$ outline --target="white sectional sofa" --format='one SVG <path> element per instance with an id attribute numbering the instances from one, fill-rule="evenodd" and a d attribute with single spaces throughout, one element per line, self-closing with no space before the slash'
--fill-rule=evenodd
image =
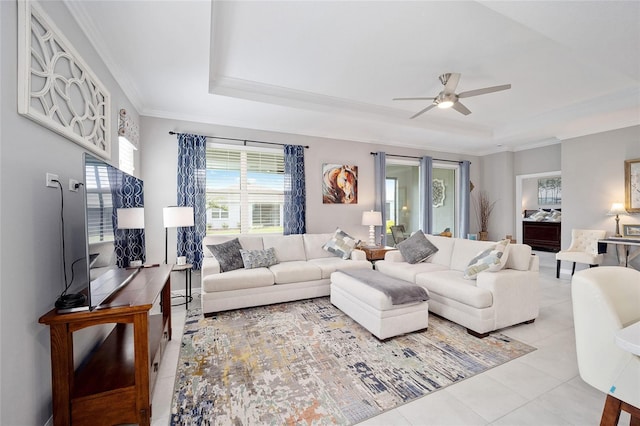
<path id="1" fill-rule="evenodd" d="M 343 259 L 323 249 L 324 245 L 333 237 L 333 233 L 320 234 L 243 236 L 206 236 L 203 240 L 204 257 L 201 272 L 201 301 L 203 314 L 210 315 L 220 311 L 326 296 L 330 295 L 330 275 L 338 269 L 373 268 L 363 251 L 355 249 L 351 253 L 350 259 Z M 207 246 L 224 243 L 237 237 L 243 250 L 266 250 L 273 246 L 278 263 L 270 266 L 250 269 L 243 268 L 224 272 L 220 272 L 220 263 L 212 254 Z"/>
<path id="2" fill-rule="evenodd" d="M 531 253 L 531 247 L 523 244 L 508 244 L 503 256 L 508 256 L 503 268 L 495 272 L 484 271 L 479 273 L 476 279 L 464 279 L 464 272 L 472 259 L 481 252 L 497 244 L 493 242 L 478 241 L 427 235 L 427 239 L 439 249 L 426 261 L 413 264 L 406 262 L 399 250 L 387 252 L 384 260 L 376 262 L 375 267 L 381 273 L 422 286 L 429 292 L 429 311 L 464 326 L 472 334 L 482 338 L 494 330 L 525 322 L 532 322 L 539 315 L 539 282 L 538 277 L 539 259 Z"/>

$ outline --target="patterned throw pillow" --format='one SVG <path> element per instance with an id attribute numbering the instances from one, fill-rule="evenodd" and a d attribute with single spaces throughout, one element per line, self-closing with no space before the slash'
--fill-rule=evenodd
<path id="1" fill-rule="evenodd" d="M 355 239 L 343 231 L 339 227 L 335 232 L 333 236 L 323 247 L 323 249 L 340 257 L 345 260 L 350 258 L 352 252 L 360 241 L 360 240 Z"/>
<path id="2" fill-rule="evenodd" d="M 235 239 L 216 245 L 207 245 L 207 247 L 219 263 L 221 272 L 226 272 L 238 269 L 244 268 L 243 260 L 240 251 L 242 248 L 237 237 Z"/>
<path id="3" fill-rule="evenodd" d="M 268 267 L 274 265 L 278 263 L 275 252 L 275 248 L 271 247 L 265 250 L 247 250 L 241 249 L 240 253 L 242 257 L 244 268 L 249 269 L 264 267 Z"/>
<path id="4" fill-rule="evenodd" d="M 408 263 L 413 264 L 422 262 L 426 260 L 438 251 L 438 248 L 427 239 L 422 230 L 419 230 L 405 240 L 396 245 L 403 257 Z"/>
<path id="5" fill-rule="evenodd" d="M 496 272 L 503 268 L 506 263 L 507 257 L 505 253 L 506 248 L 510 241 L 506 239 L 497 243 L 495 247 L 487 249 L 480 253 L 470 261 L 464 272 L 464 278 L 469 279 L 476 279 L 478 274 L 483 271 Z"/>

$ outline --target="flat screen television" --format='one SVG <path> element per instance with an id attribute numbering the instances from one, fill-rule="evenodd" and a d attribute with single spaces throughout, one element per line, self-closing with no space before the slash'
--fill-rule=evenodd
<path id="1" fill-rule="evenodd" d="M 129 267 L 132 261 L 145 261 L 145 240 L 144 229 L 118 229 L 118 209 L 137 208 L 144 206 L 143 189 L 143 181 L 85 152 L 83 159 L 84 169 L 85 239 L 86 243 L 85 259 L 88 280 L 87 303 L 90 310 L 98 308 L 115 292 L 130 281 L 138 270 Z"/>

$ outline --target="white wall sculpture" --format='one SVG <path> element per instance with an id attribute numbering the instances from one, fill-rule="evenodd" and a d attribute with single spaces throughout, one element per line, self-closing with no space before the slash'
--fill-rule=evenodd
<path id="1" fill-rule="evenodd" d="M 104 158 L 109 159 L 111 154 L 110 97 L 109 93 L 65 37 L 37 4 L 28 0 L 18 1 L 18 112 Z"/>

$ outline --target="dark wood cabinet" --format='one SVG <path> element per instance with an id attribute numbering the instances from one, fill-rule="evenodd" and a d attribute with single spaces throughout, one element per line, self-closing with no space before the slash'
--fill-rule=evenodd
<path id="1" fill-rule="evenodd" d="M 58 314 L 55 309 L 42 316 L 39 322 L 50 326 L 53 406 L 54 425 L 107 425 L 127 423 L 149 425 L 151 416 L 151 396 L 165 345 L 171 338 L 171 309 L 170 278 L 171 266 L 163 265 L 152 268 L 142 268 L 128 284 L 112 296 L 108 301 L 114 307 L 84 312 Z M 103 324 L 115 324 L 111 333 L 78 367 L 74 368 L 73 335 L 76 331 Z"/>
<path id="2" fill-rule="evenodd" d="M 561 222 L 545 222 L 523 221 L 523 243 L 531 246 L 533 249 L 547 251 L 556 252 L 560 251 L 561 245 Z"/>

